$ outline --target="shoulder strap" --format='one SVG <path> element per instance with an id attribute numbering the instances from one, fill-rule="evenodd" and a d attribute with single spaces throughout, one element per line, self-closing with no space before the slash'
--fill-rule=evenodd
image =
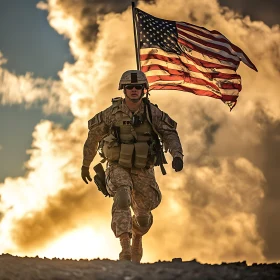
<path id="1" fill-rule="evenodd" d="M 122 104 L 122 99 L 123 101 L 122 97 L 114 97 L 116 98 L 112 98 L 112 106 L 113 108 L 117 107 Z"/>
<path id="2" fill-rule="evenodd" d="M 145 109 L 144 109 L 149 123 L 151 124 L 153 130 L 159 138 L 160 139 L 161 139 L 160 135 L 155 128 L 153 124 L 152 119 L 151 104 L 148 98 L 143 98 L 143 101 L 145 105 Z"/>
<path id="3" fill-rule="evenodd" d="M 154 132 L 157 136 L 156 142 L 157 150 L 157 161 L 155 164 L 155 165 L 159 165 L 162 173 L 164 175 L 166 175 L 166 171 L 163 165 L 163 164 L 167 164 L 167 162 L 163 152 L 163 147 L 160 140 L 161 140 L 160 134 L 158 133 L 153 124 L 152 121 L 151 103 L 150 102 L 148 98 L 143 98 L 143 101 L 145 105 L 145 110 L 148 122 L 150 123 Z"/>

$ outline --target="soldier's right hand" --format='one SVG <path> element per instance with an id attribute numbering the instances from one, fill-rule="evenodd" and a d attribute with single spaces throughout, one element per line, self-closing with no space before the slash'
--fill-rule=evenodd
<path id="1" fill-rule="evenodd" d="M 183 168 L 183 160 L 179 157 L 175 157 L 172 162 L 172 168 L 177 172 L 181 171 Z"/>
<path id="2" fill-rule="evenodd" d="M 86 180 L 92 181 L 92 179 L 89 172 L 89 167 L 83 166 L 82 165 L 81 172 L 81 176 L 85 183 L 88 184 L 88 181 Z"/>

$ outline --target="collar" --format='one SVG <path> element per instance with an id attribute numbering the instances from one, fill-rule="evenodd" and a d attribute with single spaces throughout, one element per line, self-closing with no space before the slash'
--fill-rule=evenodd
<path id="1" fill-rule="evenodd" d="M 122 112 L 123 112 L 130 116 L 131 117 L 135 114 L 140 114 L 138 113 L 143 114 L 144 112 L 144 103 L 142 99 L 139 107 L 133 114 L 130 110 L 126 104 L 124 98 L 122 101 L 122 108 L 121 106 Z"/>

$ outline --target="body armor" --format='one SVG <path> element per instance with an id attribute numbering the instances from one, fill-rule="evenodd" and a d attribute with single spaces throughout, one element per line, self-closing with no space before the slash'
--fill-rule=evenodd
<path id="1" fill-rule="evenodd" d="M 112 115 L 114 115 L 114 123 L 112 124 L 111 133 L 102 140 L 101 145 L 104 158 L 110 162 L 117 162 L 122 166 L 128 168 L 136 167 L 137 168 L 147 168 L 154 164 L 156 160 L 156 154 L 154 148 L 155 140 L 155 136 L 151 125 L 147 119 L 145 114 L 134 114 L 132 118 L 120 110 L 119 107 L 121 105 L 122 99 L 115 98 L 112 105 L 114 108 Z"/>

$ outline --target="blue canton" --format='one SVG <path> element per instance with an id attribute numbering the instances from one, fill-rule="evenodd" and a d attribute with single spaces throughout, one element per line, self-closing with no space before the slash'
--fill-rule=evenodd
<path id="1" fill-rule="evenodd" d="M 136 8 L 137 15 L 136 20 L 137 18 L 137 25 L 139 37 L 140 44 L 140 48 L 158 48 L 163 50 L 167 52 L 175 53 L 179 55 L 183 52 L 182 51 L 178 43 L 178 35 L 175 21 L 163 20 L 152 16 Z"/>

